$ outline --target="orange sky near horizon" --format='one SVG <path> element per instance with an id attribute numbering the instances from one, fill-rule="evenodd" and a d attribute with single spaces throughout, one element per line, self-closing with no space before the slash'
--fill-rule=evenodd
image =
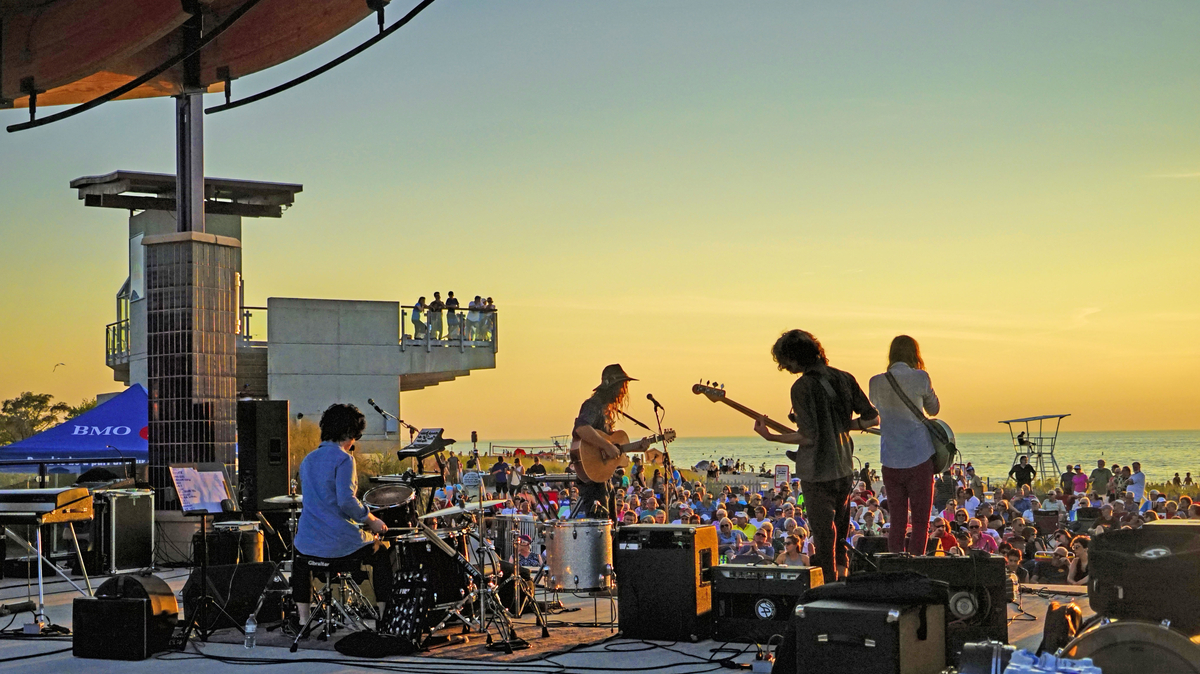
<path id="1" fill-rule="evenodd" d="M 486 441 L 563 434 L 606 363 L 619 362 L 636 378 L 631 414 L 649 417 L 648 391 L 669 407 L 668 423 L 687 436 L 750 435 L 750 420 L 689 393 L 700 378 L 723 382 L 731 398 L 779 418 L 786 414 L 790 376 L 775 369 L 768 348 L 782 330 L 799 327 L 818 335 L 834 366 L 851 371 L 862 384 L 885 367 L 889 340 L 901 332 L 919 339 L 947 421 L 958 431 L 1000 431 L 999 418 L 1070 412 L 1063 430 L 1200 429 L 1200 300 L 1200 127 L 1200 44 L 1193 37 L 1200 4 L 1010 3 L 990 7 L 924 2 L 902 9 L 773 2 L 732 11 L 718 2 L 568 4 L 530 1 L 503 6 L 435 4 L 401 33 L 314 83 L 259 104 L 206 118 L 207 173 L 216 176 L 304 183 L 304 190 L 282 219 L 244 223 L 244 269 L 249 305 L 284 296 L 413 301 L 436 290 L 496 297 L 501 337 L 497 368 L 401 397 L 403 415 L 418 426 L 444 426 L 457 438 L 477 429 Z M 0 282 L 7 329 L 0 332 L 0 400 L 31 389 L 71 402 L 117 388 L 103 362 L 104 325 L 114 320 L 114 295 L 125 278 L 125 212 L 83 208 L 66 185 L 72 178 L 119 169 L 172 172 L 174 144 L 169 100 L 116 102 L 61 124 L 2 137 Z M 339 40 L 282 67 L 237 82 L 246 95 L 300 73 L 372 34 L 370 20 Z M 24 118 L 23 111 L 0 111 L 5 125 Z"/>

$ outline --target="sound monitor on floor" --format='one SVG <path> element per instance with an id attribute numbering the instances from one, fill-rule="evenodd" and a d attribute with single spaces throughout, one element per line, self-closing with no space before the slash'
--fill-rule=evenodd
<path id="1" fill-rule="evenodd" d="M 617 532 L 613 555 L 615 573 L 619 591 L 618 618 L 620 629 L 626 638 L 674 641 L 694 641 L 709 637 L 712 627 L 712 569 L 717 547 L 716 530 L 713 526 L 687 525 L 647 525 L 622 526 Z"/>
<path id="2" fill-rule="evenodd" d="M 1126 529 L 1106 532 L 1091 541 L 1089 549 L 1089 606 L 1098 614 L 1109 618 L 1145 620 L 1155 622 L 1168 620 L 1173 627 L 1191 635 L 1200 633 L 1200 612 L 1197 608 L 1197 600 L 1200 596 L 1200 520 L 1163 520 L 1149 523 L 1138 529 Z"/>
<path id="3" fill-rule="evenodd" d="M 120 575 L 109 579 L 98 587 L 93 598 L 75 598 L 73 605 L 72 625 L 73 629 L 72 650 L 74 657 L 118 660 L 143 660 L 158 652 L 166 651 L 178 619 L 178 606 L 174 593 L 164 581 L 155 576 Z"/>
<path id="4" fill-rule="evenodd" d="M 288 585 L 279 578 L 272 579 L 273 563 L 244 563 L 240 564 L 208 566 L 207 571 L 209 593 L 232 619 L 228 618 L 216 611 L 209 612 L 207 616 L 210 625 L 200 626 L 206 629 L 242 626 L 256 606 L 260 596 L 270 583 L 271 592 L 267 592 L 264 603 L 257 615 L 257 622 L 262 625 L 282 618 L 282 592 Z M 201 581 L 201 568 L 195 567 L 183 587 L 184 619 L 190 618 L 202 594 Z"/>

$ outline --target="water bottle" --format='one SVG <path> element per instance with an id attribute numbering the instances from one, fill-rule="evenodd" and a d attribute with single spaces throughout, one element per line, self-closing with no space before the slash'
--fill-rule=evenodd
<path id="1" fill-rule="evenodd" d="M 257 623 L 254 615 L 252 612 L 246 621 L 244 630 L 245 636 L 244 646 L 248 649 L 253 649 L 256 645 L 256 637 Z"/>

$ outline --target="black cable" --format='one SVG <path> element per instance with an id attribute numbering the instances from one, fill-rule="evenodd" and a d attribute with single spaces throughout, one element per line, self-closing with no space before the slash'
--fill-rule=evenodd
<path id="1" fill-rule="evenodd" d="M 328 71 L 359 54 L 390 35 L 413 19 L 419 13 L 432 4 L 433 0 L 424 0 L 401 19 L 368 40 L 338 57 L 307 73 L 275 87 L 251 96 L 205 109 L 205 114 L 211 114 L 225 111 L 258 101 L 295 87 Z"/>
<path id="2" fill-rule="evenodd" d="M 18 661 L 65 653 L 71 651 L 72 647 L 57 650 L 30 654 L 0 659 L 0 663 L 5 663 Z"/>
<path id="3" fill-rule="evenodd" d="M 261 0 L 247 0 L 236 9 L 220 24 L 202 37 L 191 51 L 182 51 L 141 76 L 119 87 L 86 102 L 49 116 L 23 123 L 8 126 L 7 131 L 11 133 L 41 126 L 65 119 L 99 106 L 135 89 L 182 62 L 200 51 L 230 27 Z"/>

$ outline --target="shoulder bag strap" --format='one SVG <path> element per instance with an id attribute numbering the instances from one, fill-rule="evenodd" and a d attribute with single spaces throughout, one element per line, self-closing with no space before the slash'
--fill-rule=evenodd
<path id="1" fill-rule="evenodd" d="M 949 442 L 949 438 L 943 428 L 932 420 L 925 416 L 915 404 L 903 391 L 892 373 L 889 371 L 884 373 L 896 393 L 911 411 L 922 423 L 935 438 L 939 442 Z"/>
<path id="2" fill-rule="evenodd" d="M 887 371 L 885 374 L 890 384 L 895 392 L 915 416 L 923 422 L 928 421 L 928 419 L 904 392 L 891 372 Z"/>

